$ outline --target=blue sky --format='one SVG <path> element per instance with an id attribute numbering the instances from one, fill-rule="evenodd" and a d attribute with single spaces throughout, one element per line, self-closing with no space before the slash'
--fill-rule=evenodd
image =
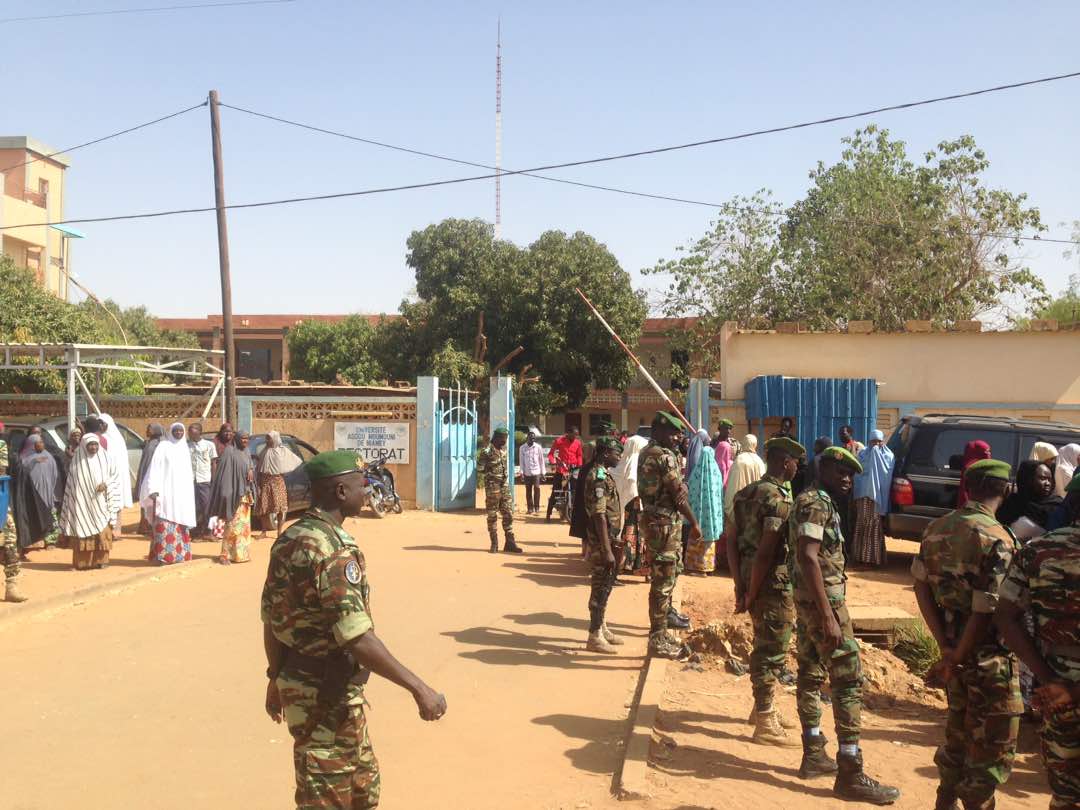
<path id="1" fill-rule="evenodd" d="M 371 138 L 482 162 L 494 160 L 494 50 L 496 19 L 502 16 L 504 77 L 503 166 L 518 168 L 695 140 L 1079 69 L 1080 4 L 1068 3 L 771 4 L 673 3 L 373 3 L 303 0 L 289 4 L 15 23 L 3 26 L 6 87 L 24 90 L 5 94 L 0 134 L 29 134 L 59 149 L 198 103 L 214 87 L 225 102 Z M 234 299 L 236 312 L 392 312 L 413 285 L 404 243 L 410 232 L 449 216 L 493 218 L 493 186 L 490 182 L 229 213 Z M 1080 123 L 1080 79 L 876 116 L 916 157 L 939 141 L 970 132 L 990 156 L 989 184 L 1027 193 L 1055 235 L 1069 235 L 1059 222 L 1080 218 L 1080 167 L 1075 146 Z M 332 138 L 223 110 L 227 200 L 235 203 L 427 181 L 477 173 L 463 167 Z M 91 224 L 72 258 L 77 274 L 96 293 L 170 317 L 220 311 L 214 214 L 199 214 L 157 220 Z M 842 138 L 862 122 L 847 122 L 722 145 L 559 172 L 557 176 L 715 202 L 768 187 L 785 203 L 800 197 L 815 162 L 836 160 Z M 71 154 L 67 217 L 108 215 L 213 204 L 207 112 L 202 109 L 166 123 Z M 712 210 L 511 177 L 503 182 L 503 237 L 525 245 L 550 228 L 591 233 L 607 245 L 642 287 L 658 283 L 638 273 L 707 229 Z M 154 0 L 26 0 L 3 3 L 3 17 L 156 4 Z M 1031 245 L 1025 249 L 1033 267 L 1056 293 L 1080 265 L 1062 258 L 1062 245 Z"/>

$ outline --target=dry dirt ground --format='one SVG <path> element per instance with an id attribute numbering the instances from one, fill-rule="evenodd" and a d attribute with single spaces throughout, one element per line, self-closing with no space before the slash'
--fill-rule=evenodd
<path id="1" fill-rule="evenodd" d="M 727 671 L 718 657 L 705 655 L 701 667 L 672 664 L 651 747 L 649 779 L 654 806 L 696 810 L 707 808 L 765 806 L 791 808 L 828 808 L 852 806 L 832 798 L 830 777 L 803 782 L 797 775 L 801 750 L 764 747 L 751 743 L 752 727 L 745 723 L 752 706 L 748 676 L 736 677 Z M 869 774 L 902 790 L 897 808 L 932 808 L 938 778 L 932 755 L 942 736 L 944 709 L 943 694 L 927 689 L 890 653 L 871 647 L 862 656 L 867 679 L 862 745 Z M 853 604 L 893 605 L 918 615 L 908 572 L 915 546 L 891 540 L 889 566 L 881 570 L 851 572 L 848 600 Z M 715 620 L 723 623 L 713 635 L 734 640 L 735 649 L 752 637 L 744 621 L 732 616 L 733 599 L 731 581 L 727 576 L 701 578 L 683 577 L 684 609 L 700 628 Z M 1033 726 L 1024 724 L 1020 751 L 1011 780 L 998 794 L 1000 810 L 1046 807 L 1049 799 Z M 793 686 L 780 691 L 779 706 L 788 719 L 797 719 Z M 836 752 L 831 712 L 826 705 L 821 727 L 831 740 L 830 753 Z"/>

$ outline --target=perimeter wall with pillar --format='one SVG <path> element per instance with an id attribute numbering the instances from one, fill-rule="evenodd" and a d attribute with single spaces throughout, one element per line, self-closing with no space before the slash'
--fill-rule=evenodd
<path id="1" fill-rule="evenodd" d="M 926 322 L 909 322 L 907 332 L 877 333 L 871 324 L 856 321 L 847 332 L 817 333 L 802 331 L 794 324 L 778 324 L 777 330 L 759 331 L 740 330 L 735 323 L 726 323 L 718 336 L 720 368 L 695 370 L 697 400 L 705 389 L 711 430 L 720 418 L 731 418 L 740 430 L 749 429 L 746 407 L 746 387 L 757 377 L 774 376 L 815 379 L 871 379 L 877 382 L 877 427 L 887 433 L 905 416 L 939 412 L 1058 421 L 1080 424 L 1080 329 L 1058 329 L 1055 322 L 1037 322 L 1030 331 L 981 332 L 979 322 L 965 322 L 955 331 L 933 331 Z M 780 424 L 778 417 L 766 421 L 766 431 Z"/>

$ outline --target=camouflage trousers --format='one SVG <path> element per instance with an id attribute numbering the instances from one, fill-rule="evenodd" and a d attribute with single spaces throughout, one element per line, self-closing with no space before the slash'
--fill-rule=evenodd
<path id="1" fill-rule="evenodd" d="M 19 552 L 18 550 L 16 529 L 13 517 L 9 511 L 3 528 L 2 541 L 0 548 L 0 560 L 3 564 L 5 581 L 14 581 L 18 576 L 20 572 Z"/>
<path id="2" fill-rule="evenodd" d="M 794 604 L 791 590 L 771 588 L 767 583 L 758 594 L 749 611 L 752 619 L 754 635 L 749 671 L 756 708 L 760 712 L 766 711 L 772 706 L 775 684 L 783 668 L 791 641 L 794 623 Z"/>
<path id="3" fill-rule="evenodd" d="M 839 648 L 831 649 L 826 642 L 822 619 L 815 604 L 796 600 L 796 613 L 797 651 L 798 672 L 797 679 L 797 708 L 803 730 L 820 726 L 822 713 L 820 692 L 827 675 L 830 685 L 836 735 L 840 743 L 854 743 L 858 741 L 861 728 L 862 686 L 861 661 L 849 614 L 843 602 L 832 606 L 844 639 Z"/>
<path id="4" fill-rule="evenodd" d="M 679 574 L 682 570 L 682 522 L 658 521 L 646 514 L 642 514 L 639 523 L 640 536 L 652 554 L 649 600 L 650 636 L 666 632 L 668 613 L 671 607 L 673 593 Z"/>
<path id="5" fill-rule="evenodd" d="M 501 515 L 504 533 L 511 536 L 513 532 L 513 513 L 509 490 L 505 487 L 487 487 L 485 491 L 485 504 L 487 525 L 489 533 L 495 533 L 498 521 Z"/>
<path id="6" fill-rule="evenodd" d="M 589 540 L 588 547 L 588 560 L 591 567 L 591 585 L 588 605 L 590 618 L 589 631 L 591 635 L 599 632 L 604 622 L 607 604 L 615 582 L 617 573 L 615 565 L 608 565 L 601 544 Z M 618 544 L 612 542 L 612 549 L 617 559 L 618 551 Z"/>
<path id="7" fill-rule="evenodd" d="M 378 807 L 380 791 L 380 777 L 378 765 L 368 736 L 362 689 L 359 685 L 349 684 L 341 701 L 319 717 L 312 729 L 308 720 L 316 707 L 320 679 L 286 667 L 277 680 L 286 722 L 294 739 L 295 800 L 298 810 L 365 810 Z"/>
<path id="8" fill-rule="evenodd" d="M 1042 755 L 1052 796 L 1049 810 L 1074 810 L 1080 806 L 1080 708 L 1046 717 L 1040 730 Z"/>
<path id="9" fill-rule="evenodd" d="M 934 760 L 940 775 L 939 795 L 951 800 L 959 799 L 967 810 L 993 807 L 995 788 L 1006 782 L 1010 776 L 1015 755 L 1023 706 L 1019 684 L 1019 665 L 1014 656 L 1002 653 L 978 656 L 959 670 L 946 689 L 948 705 L 944 745 L 938 748 Z"/>

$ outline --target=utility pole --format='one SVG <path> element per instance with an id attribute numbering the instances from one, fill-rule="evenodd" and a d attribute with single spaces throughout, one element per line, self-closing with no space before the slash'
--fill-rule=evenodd
<path id="1" fill-rule="evenodd" d="M 220 127 L 219 98 L 216 90 L 211 90 L 209 94 L 217 228 L 224 340 L 224 408 L 226 421 L 235 424 L 237 420 L 237 407 L 235 381 L 235 348 L 232 319 L 232 302 L 227 223 L 226 219 Z"/>
<path id="2" fill-rule="evenodd" d="M 501 44 L 501 16 L 498 21 L 497 34 L 496 65 L 496 99 L 495 122 L 495 214 L 494 235 L 495 239 L 499 239 L 501 235 L 501 167 L 502 132 L 502 107 L 501 103 L 502 89 Z"/>

